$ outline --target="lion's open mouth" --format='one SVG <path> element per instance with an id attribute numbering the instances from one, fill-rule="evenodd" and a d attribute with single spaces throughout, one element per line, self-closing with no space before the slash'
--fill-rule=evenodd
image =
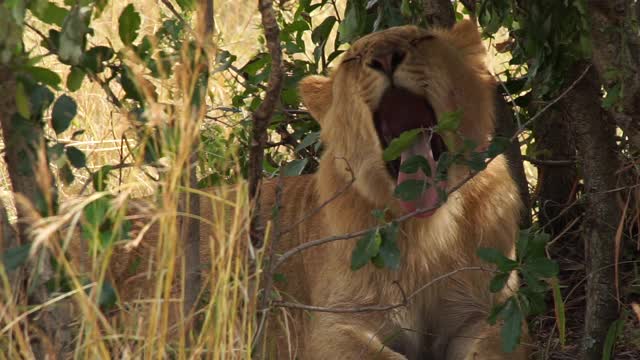
<path id="1" fill-rule="evenodd" d="M 418 137 L 414 144 L 403 152 L 400 158 L 387 163 L 387 169 L 392 178 L 397 180 L 397 185 L 408 180 L 424 181 L 427 186 L 420 197 L 411 201 L 401 201 L 402 206 L 408 211 L 437 207 L 439 199 L 438 188 L 442 189 L 446 188 L 445 182 L 436 180 L 436 166 L 441 154 L 447 150 L 443 139 L 437 134 L 430 130 L 437 122 L 435 113 L 431 105 L 423 98 L 414 94 L 404 88 L 391 87 L 384 94 L 374 114 L 375 127 L 383 147 L 386 148 L 392 140 L 404 132 L 413 129 L 424 128 L 425 132 Z M 430 168 L 430 175 L 421 170 L 410 174 L 400 172 L 401 164 L 418 154 L 426 159 Z M 435 210 L 422 214 L 429 217 Z"/>

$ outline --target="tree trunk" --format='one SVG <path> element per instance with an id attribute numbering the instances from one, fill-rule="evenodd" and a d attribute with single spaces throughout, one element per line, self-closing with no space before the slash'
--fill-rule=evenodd
<path id="1" fill-rule="evenodd" d="M 574 212 L 566 210 L 567 206 L 573 205 L 576 195 L 577 176 L 575 163 L 561 164 L 554 164 L 553 161 L 562 160 L 575 160 L 575 142 L 569 127 L 569 120 L 566 115 L 558 111 L 557 107 L 550 107 L 533 125 L 533 133 L 537 150 L 536 159 L 541 161 L 535 164 L 538 170 L 537 198 L 539 206 L 538 220 L 545 231 L 554 235 L 560 234 L 575 217 Z M 536 113 L 538 107 L 530 109 L 532 113 Z"/>
<path id="2" fill-rule="evenodd" d="M 270 123 L 274 110 L 279 102 L 284 76 L 282 54 L 279 37 L 280 32 L 272 0 L 259 0 L 258 4 L 268 49 L 271 56 L 271 70 L 264 99 L 258 108 L 253 114 L 253 126 L 249 162 L 249 195 L 252 202 L 250 230 L 251 243 L 255 247 L 264 247 L 264 228 L 261 224 L 266 223 L 266 219 L 260 219 L 259 187 L 261 182 L 263 170 L 262 164 L 264 157 L 264 150 L 267 139 L 267 129 Z M 268 324 L 273 278 L 274 250 L 279 239 L 278 228 L 276 224 L 276 230 L 272 237 L 263 259 L 263 273 L 259 275 L 261 279 L 261 294 L 258 304 L 258 323 Z M 257 359 L 267 358 L 265 337 L 267 325 L 259 326 L 254 338 L 254 351 L 252 355 Z M 277 194 L 275 207 L 279 206 L 279 198 Z M 277 225 L 278 219 L 274 219 Z"/>
<path id="3" fill-rule="evenodd" d="M 0 94 L 8 95 L 0 97 L 0 120 L 5 148 L 4 157 L 13 190 L 17 213 L 17 245 L 25 244 L 30 241 L 28 232 L 34 218 L 34 209 L 45 207 L 48 213 L 52 214 L 53 205 L 56 200 L 56 189 L 48 163 L 42 127 L 36 121 L 15 117 L 15 78 L 13 69 L 0 65 Z M 44 308 L 33 322 L 46 334 L 54 347 L 53 351 L 62 357 L 72 350 L 72 336 L 67 326 L 71 321 L 63 303 Z M 30 300 L 37 304 L 45 303 L 49 298 L 45 283 L 53 274 L 48 255 L 44 254 L 42 263 L 30 268 L 29 274 L 24 272 L 14 275 L 18 288 L 14 289 L 18 303 L 24 303 L 27 296 L 25 278 L 34 283 L 29 286 L 34 290 L 29 294 Z M 42 340 L 32 344 L 37 358 L 43 358 L 47 352 Z"/>
<path id="4" fill-rule="evenodd" d="M 188 208 L 188 213 L 195 216 L 183 219 L 181 235 L 184 240 L 185 282 L 183 312 L 187 319 L 187 332 L 193 326 L 194 322 L 193 316 L 196 309 L 197 300 L 201 290 L 200 261 L 200 223 L 196 218 L 200 213 L 200 197 L 191 195 L 191 191 L 187 191 L 182 200 L 182 206 Z M 208 79 L 209 51 L 211 47 L 211 38 L 214 32 L 214 0 L 199 0 L 198 5 L 199 12 L 198 31 L 199 41 L 203 50 L 202 53 L 205 58 L 202 68 L 197 69 L 194 76 L 204 76 Z M 197 189 L 198 185 L 197 174 L 198 152 L 199 143 L 197 135 L 192 146 L 193 151 L 190 157 L 186 171 L 189 175 L 185 180 L 188 189 Z M 197 96 L 202 96 L 198 101 L 200 108 L 196 120 L 201 119 L 206 110 L 206 89 L 208 81 L 203 85 L 197 80 L 194 86 L 204 86 L 205 88 L 192 92 Z"/>
<path id="5" fill-rule="evenodd" d="M 616 173 L 618 166 L 615 138 L 615 128 L 605 112 L 601 109 L 600 84 L 595 69 L 590 69 L 586 75 L 565 98 L 562 102 L 570 116 L 570 124 L 578 150 L 578 160 L 583 172 L 585 209 L 582 233 L 585 246 L 587 283 L 586 284 L 586 302 L 585 325 L 583 343 L 583 359 L 594 360 L 602 358 L 603 344 L 610 325 L 617 317 L 617 306 L 615 301 L 614 258 L 616 229 L 620 219 L 620 215 L 615 192 L 611 192 L 616 188 Z M 579 64 L 572 75 L 582 73 L 585 65 Z"/>
<path id="6" fill-rule="evenodd" d="M 422 0 L 421 4 L 422 12 L 422 17 L 427 25 L 430 26 L 445 28 L 449 28 L 453 26 L 455 22 L 455 13 L 451 0 Z"/>
<path id="7" fill-rule="evenodd" d="M 591 0 L 587 1 L 588 13 L 591 23 L 591 36 L 593 56 L 593 62 L 599 74 L 607 89 L 617 86 L 621 89 L 621 100 L 609 110 L 617 125 L 622 129 L 636 149 L 640 149 L 640 38 L 633 20 L 639 17 L 640 6 L 632 0 Z"/>

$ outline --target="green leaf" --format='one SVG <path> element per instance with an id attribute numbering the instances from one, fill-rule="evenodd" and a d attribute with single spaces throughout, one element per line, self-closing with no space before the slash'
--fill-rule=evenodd
<path id="1" fill-rule="evenodd" d="M 400 262 L 400 251 L 397 245 L 398 224 L 394 222 L 389 225 L 381 229 L 380 234 L 381 232 L 382 243 L 380 247 L 378 256 L 379 256 L 385 266 L 395 270 L 399 268 Z"/>
<path id="2" fill-rule="evenodd" d="M 320 132 L 316 131 L 312 132 L 305 136 L 303 140 L 295 147 L 294 151 L 297 152 L 301 150 L 310 146 L 315 143 L 319 140 Z"/>
<path id="3" fill-rule="evenodd" d="M 500 271 L 504 272 L 508 272 L 514 270 L 519 264 L 515 261 L 510 259 L 503 255 L 503 253 L 498 250 L 494 248 L 485 248 L 483 247 L 478 249 L 476 253 L 480 258 L 486 262 L 491 263 L 497 265 Z"/>
<path id="4" fill-rule="evenodd" d="M 135 9 L 133 4 L 128 4 L 123 10 L 120 16 L 119 21 L 119 34 L 120 38 L 124 45 L 128 46 L 132 44 L 135 39 L 137 38 L 141 23 L 141 18 L 139 14 Z"/>
<path id="5" fill-rule="evenodd" d="M 498 274 L 491 280 L 489 288 L 492 293 L 495 293 L 501 291 L 504 287 L 509 279 L 510 275 L 510 273 L 506 272 L 504 273 L 500 273 Z"/>
<path id="6" fill-rule="evenodd" d="M 351 265 L 351 269 L 355 271 L 361 268 L 368 263 L 370 259 L 378 255 L 381 243 L 381 236 L 377 228 L 366 233 L 358 242 L 352 253 Z"/>
<path id="7" fill-rule="evenodd" d="M 549 235 L 545 233 L 541 232 L 533 232 L 534 230 L 529 231 L 529 239 L 527 245 L 527 254 L 526 258 L 535 258 L 546 257 L 546 251 L 545 253 L 546 246 L 549 240 Z"/>
<path id="8" fill-rule="evenodd" d="M 25 119 L 29 119 L 31 115 L 30 109 L 29 100 L 26 94 L 25 88 L 22 82 L 17 82 L 16 87 L 16 103 L 17 111 L 20 116 Z"/>
<path id="9" fill-rule="evenodd" d="M 86 74 L 83 70 L 77 67 L 72 67 L 70 72 L 68 75 L 66 85 L 68 90 L 72 92 L 77 91 L 81 86 Z"/>
<path id="10" fill-rule="evenodd" d="M 426 181 L 413 179 L 409 179 L 404 181 L 396 187 L 394 192 L 394 196 L 404 201 L 410 201 L 415 200 L 420 197 L 425 190 L 430 186 Z"/>
<path id="11" fill-rule="evenodd" d="M 290 162 L 283 167 L 281 171 L 282 171 L 284 176 L 297 176 L 301 174 L 308 162 L 307 158 L 303 159 L 300 159 L 294 160 Z"/>
<path id="12" fill-rule="evenodd" d="M 462 119 L 462 110 L 459 110 L 451 112 L 445 112 L 439 116 L 437 125 L 433 127 L 435 128 L 432 130 L 438 133 L 442 134 L 446 132 L 454 132 L 458 129 Z"/>
<path id="13" fill-rule="evenodd" d="M 56 73 L 48 69 L 40 67 L 26 67 L 22 70 L 31 75 L 35 80 L 41 83 L 52 87 L 57 89 L 59 84 L 60 84 L 61 80 L 60 76 Z"/>
<path id="14" fill-rule="evenodd" d="M 8 249 L 1 254 L 1 260 L 6 272 L 10 272 L 15 270 L 22 265 L 23 265 L 28 258 L 31 246 L 31 243 L 27 243 L 22 245 Z"/>
<path id="15" fill-rule="evenodd" d="M 103 223 L 106 219 L 107 213 L 110 207 L 110 203 L 107 196 L 103 196 L 93 201 L 83 208 L 83 212 L 84 218 L 87 224 L 91 226 L 97 230 Z"/>
<path id="16" fill-rule="evenodd" d="M 527 255 L 528 248 L 529 244 L 529 229 L 524 229 L 526 230 L 520 230 L 518 234 L 518 238 L 516 242 L 516 255 L 517 259 L 524 259 Z"/>
<path id="17" fill-rule="evenodd" d="M 183 11 L 190 11 L 194 9 L 195 7 L 195 1 L 193 0 L 176 0 L 177 3 Z"/>
<path id="18" fill-rule="evenodd" d="M 412 145 L 419 134 L 425 130 L 421 129 L 414 129 L 412 130 L 406 131 L 401 134 L 396 138 L 392 140 L 383 153 L 383 160 L 386 162 L 394 160 L 400 157 L 401 153 Z"/>
<path id="19" fill-rule="evenodd" d="M 521 308 L 524 315 L 539 315 L 545 313 L 547 310 L 547 304 L 545 298 L 547 287 L 545 286 L 544 290 L 540 291 L 541 292 L 534 291 L 529 288 L 521 288 L 519 292 L 519 297 L 521 304 L 526 304 L 526 308 L 524 305 Z"/>
<path id="20" fill-rule="evenodd" d="M 456 160 L 456 156 L 455 156 L 448 152 L 443 152 L 440 156 L 437 162 L 436 167 L 436 180 L 446 180 L 449 168 L 451 167 Z"/>
<path id="21" fill-rule="evenodd" d="M 527 268 L 523 267 L 519 272 L 524 284 L 526 284 L 529 289 L 533 292 L 543 292 L 547 290 L 546 283 L 540 280 L 539 277 L 534 274 Z"/>
<path id="22" fill-rule="evenodd" d="M 116 292 L 112 285 L 106 279 L 103 283 L 99 293 L 98 302 L 99 307 L 103 310 L 107 310 L 112 308 L 115 306 L 117 299 Z"/>
<path id="23" fill-rule="evenodd" d="M 471 170 L 475 172 L 479 172 L 483 170 L 487 167 L 486 158 L 486 154 L 483 152 L 472 152 L 470 156 L 470 158 L 467 162 L 467 164 Z"/>
<path id="24" fill-rule="evenodd" d="M 498 319 L 498 318 L 506 306 L 508 302 L 502 302 L 504 303 L 499 303 L 494 306 L 491 311 L 487 319 L 487 322 L 492 325 L 495 325 Z"/>
<path id="25" fill-rule="evenodd" d="M 104 165 L 101 169 L 92 175 L 92 180 L 95 191 L 103 191 L 106 189 L 107 183 L 106 183 L 108 175 L 112 168 L 112 166 L 108 165 Z"/>
<path id="26" fill-rule="evenodd" d="M 602 360 L 610 360 L 613 353 L 614 346 L 618 337 L 622 332 L 624 328 L 624 322 L 621 318 L 611 323 L 611 324 L 608 330 L 607 335 L 604 342 Z"/>
<path id="27" fill-rule="evenodd" d="M 371 257 L 371 261 L 375 267 L 381 269 L 385 267 L 385 263 L 383 257 L 382 259 L 381 253 L 378 253 L 377 255 L 372 258 Z"/>
<path id="28" fill-rule="evenodd" d="M 30 108 L 31 114 L 40 117 L 49 106 L 50 106 L 54 99 L 54 95 L 52 91 L 46 86 L 42 85 L 37 85 L 31 89 L 29 98 Z"/>
<path id="29" fill-rule="evenodd" d="M 480 257 L 483 261 L 494 264 L 497 264 L 502 261 L 503 258 L 505 258 L 503 254 L 501 252 L 494 248 L 488 248 L 480 247 L 482 248 L 478 248 L 477 253 L 478 257 Z"/>
<path id="30" fill-rule="evenodd" d="M 337 21 L 334 16 L 329 16 L 319 25 L 312 31 L 311 37 L 314 44 L 319 45 L 325 43 L 328 39 L 330 33 L 332 29 Z"/>
<path id="31" fill-rule="evenodd" d="M 511 139 L 504 137 L 494 137 L 491 142 L 487 150 L 487 155 L 490 159 L 497 156 L 505 151 L 511 143 Z"/>
<path id="32" fill-rule="evenodd" d="M 344 17 L 339 27 L 339 41 L 343 43 L 347 43 L 352 41 L 361 35 L 365 30 L 367 19 L 366 10 L 362 2 L 349 1 L 347 4 Z"/>
<path id="33" fill-rule="evenodd" d="M 122 72 L 119 80 L 122 87 L 125 92 L 125 97 L 139 102 L 143 102 L 144 98 L 141 92 L 138 87 L 134 76 L 131 70 L 127 66 L 123 72 Z"/>
<path id="34" fill-rule="evenodd" d="M 69 126 L 72 120 L 75 116 L 77 112 L 77 105 L 75 101 L 70 97 L 66 95 L 63 95 L 58 98 L 54 104 L 52 112 L 52 126 L 57 135 L 65 131 Z"/>
<path id="35" fill-rule="evenodd" d="M 47 1 L 33 1 L 32 4 L 31 9 L 34 16 L 45 23 L 52 25 L 62 26 L 65 18 L 69 14 L 69 10 L 62 8 L 51 2 Z"/>
<path id="36" fill-rule="evenodd" d="M 65 185 L 69 185 L 72 184 L 75 179 L 75 177 L 68 163 L 65 164 L 59 168 L 59 175 Z"/>
<path id="37" fill-rule="evenodd" d="M 556 262 L 544 257 L 537 257 L 539 258 L 534 258 L 527 261 L 523 264 L 523 268 L 525 268 L 532 273 L 541 277 L 548 278 L 553 277 L 558 275 L 559 269 L 558 265 Z"/>
<path id="38" fill-rule="evenodd" d="M 508 300 L 508 303 L 500 315 L 505 321 L 501 331 L 502 348 L 505 352 L 509 353 L 513 352 L 519 343 L 522 329 L 522 322 L 524 317 L 515 299 L 513 297 Z"/>
<path id="39" fill-rule="evenodd" d="M 105 68 L 104 63 L 110 60 L 114 56 L 115 52 L 111 48 L 104 46 L 95 46 L 85 52 L 82 61 L 82 65 L 94 73 L 101 73 Z"/>
<path id="40" fill-rule="evenodd" d="M 80 168 L 84 168 L 86 165 L 86 157 L 84 153 L 80 150 L 77 148 L 73 146 L 70 146 L 66 147 L 66 154 L 68 159 L 72 166 L 79 169 Z"/>
<path id="41" fill-rule="evenodd" d="M 400 167 L 400 172 L 411 174 L 417 172 L 420 168 L 426 176 L 431 176 L 431 168 L 427 160 L 423 156 L 419 155 L 414 155 L 402 163 Z"/>

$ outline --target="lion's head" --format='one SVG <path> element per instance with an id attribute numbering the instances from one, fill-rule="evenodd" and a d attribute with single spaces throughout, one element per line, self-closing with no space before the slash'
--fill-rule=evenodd
<path id="1" fill-rule="evenodd" d="M 320 172 L 329 168 L 347 181 L 352 175 L 340 158 L 344 158 L 355 175 L 357 191 L 376 206 L 390 206 L 397 210 L 401 204 L 406 210 L 435 206 L 438 200 L 437 188 L 451 187 L 467 173 L 462 166 L 451 167 L 446 181 L 435 181 L 435 165 L 443 151 L 456 151 L 446 146 L 460 147 L 463 139 L 471 139 L 479 147 L 485 147 L 493 130 L 493 101 L 494 83 L 484 63 L 486 52 L 475 24 L 470 21 L 462 21 L 451 30 L 426 30 L 411 26 L 396 27 L 365 36 L 354 43 L 330 77 L 312 76 L 305 78 L 300 85 L 301 96 L 312 115 L 322 126 L 321 136 L 325 146 Z M 445 113 L 462 112 L 458 133 L 445 141 L 438 135 L 426 130 L 412 146 L 393 162 L 384 163 L 382 155 L 391 140 L 405 131 L 417 128 L 431 129 Z M 410 178 L 419 178 L 432 184 L 419 199 L 411 202 L 401 202 L 393 198 L 393 190 L 396 184 Z M 433 169 L 431 177 L 419 172 L 409 175 L 399 171 L 401 162 L 416 154 L 422 155 Z"/>

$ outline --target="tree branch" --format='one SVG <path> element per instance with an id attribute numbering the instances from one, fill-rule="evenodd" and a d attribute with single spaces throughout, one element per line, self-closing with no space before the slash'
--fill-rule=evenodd
<path id="1" fill-rule="evenodd" d="M 387 311 L 402 307 L 407 307 L 416 296 L 427 288 L 460 272 L 467 271 L 479 271 L 496 272 L 493 270 L 477 266 L 471 267 L 463 267 L 449 272 L 439 276 L 428 282 L 417 289 L 408 296 L 404 293 L 404 289 L 400 288 L 400 291 L 403 297 L 402 301 L 396 304 L 382 305 L 367 305 L 343 308 L 337 307 L 327 307 L 308 305 L 282 301 L 274 301 L 272 306 L 298 309 L 316 312 L 339 313 L 353 313 L 374 312 Z"/>
<path id="2" fill-rule="evenodd" d="M 252 210 L 250 235 L 253 246 L 258 247 L 262 246 L 264 233 L 259 218 L 260 207 L 259 202 L 259 186 L 262 176 L 262 164 L 264 156 L 264 149 L 267 138 L 267 130 L 271 117 L 278 102 L 282 86 L 283 73 L 282 64 L 282 53 L 279 41 L 279 30 L 271 0 L 259 0 L 258 6 L 261 16 L 268 48 L 272 59 L 271 64 L 271 71 L 264 100 L 253 114 L 253 128 L 249 159 L 249 173 L 248 177 L 249 189 L 249 196 L 253 205 Z"/>

